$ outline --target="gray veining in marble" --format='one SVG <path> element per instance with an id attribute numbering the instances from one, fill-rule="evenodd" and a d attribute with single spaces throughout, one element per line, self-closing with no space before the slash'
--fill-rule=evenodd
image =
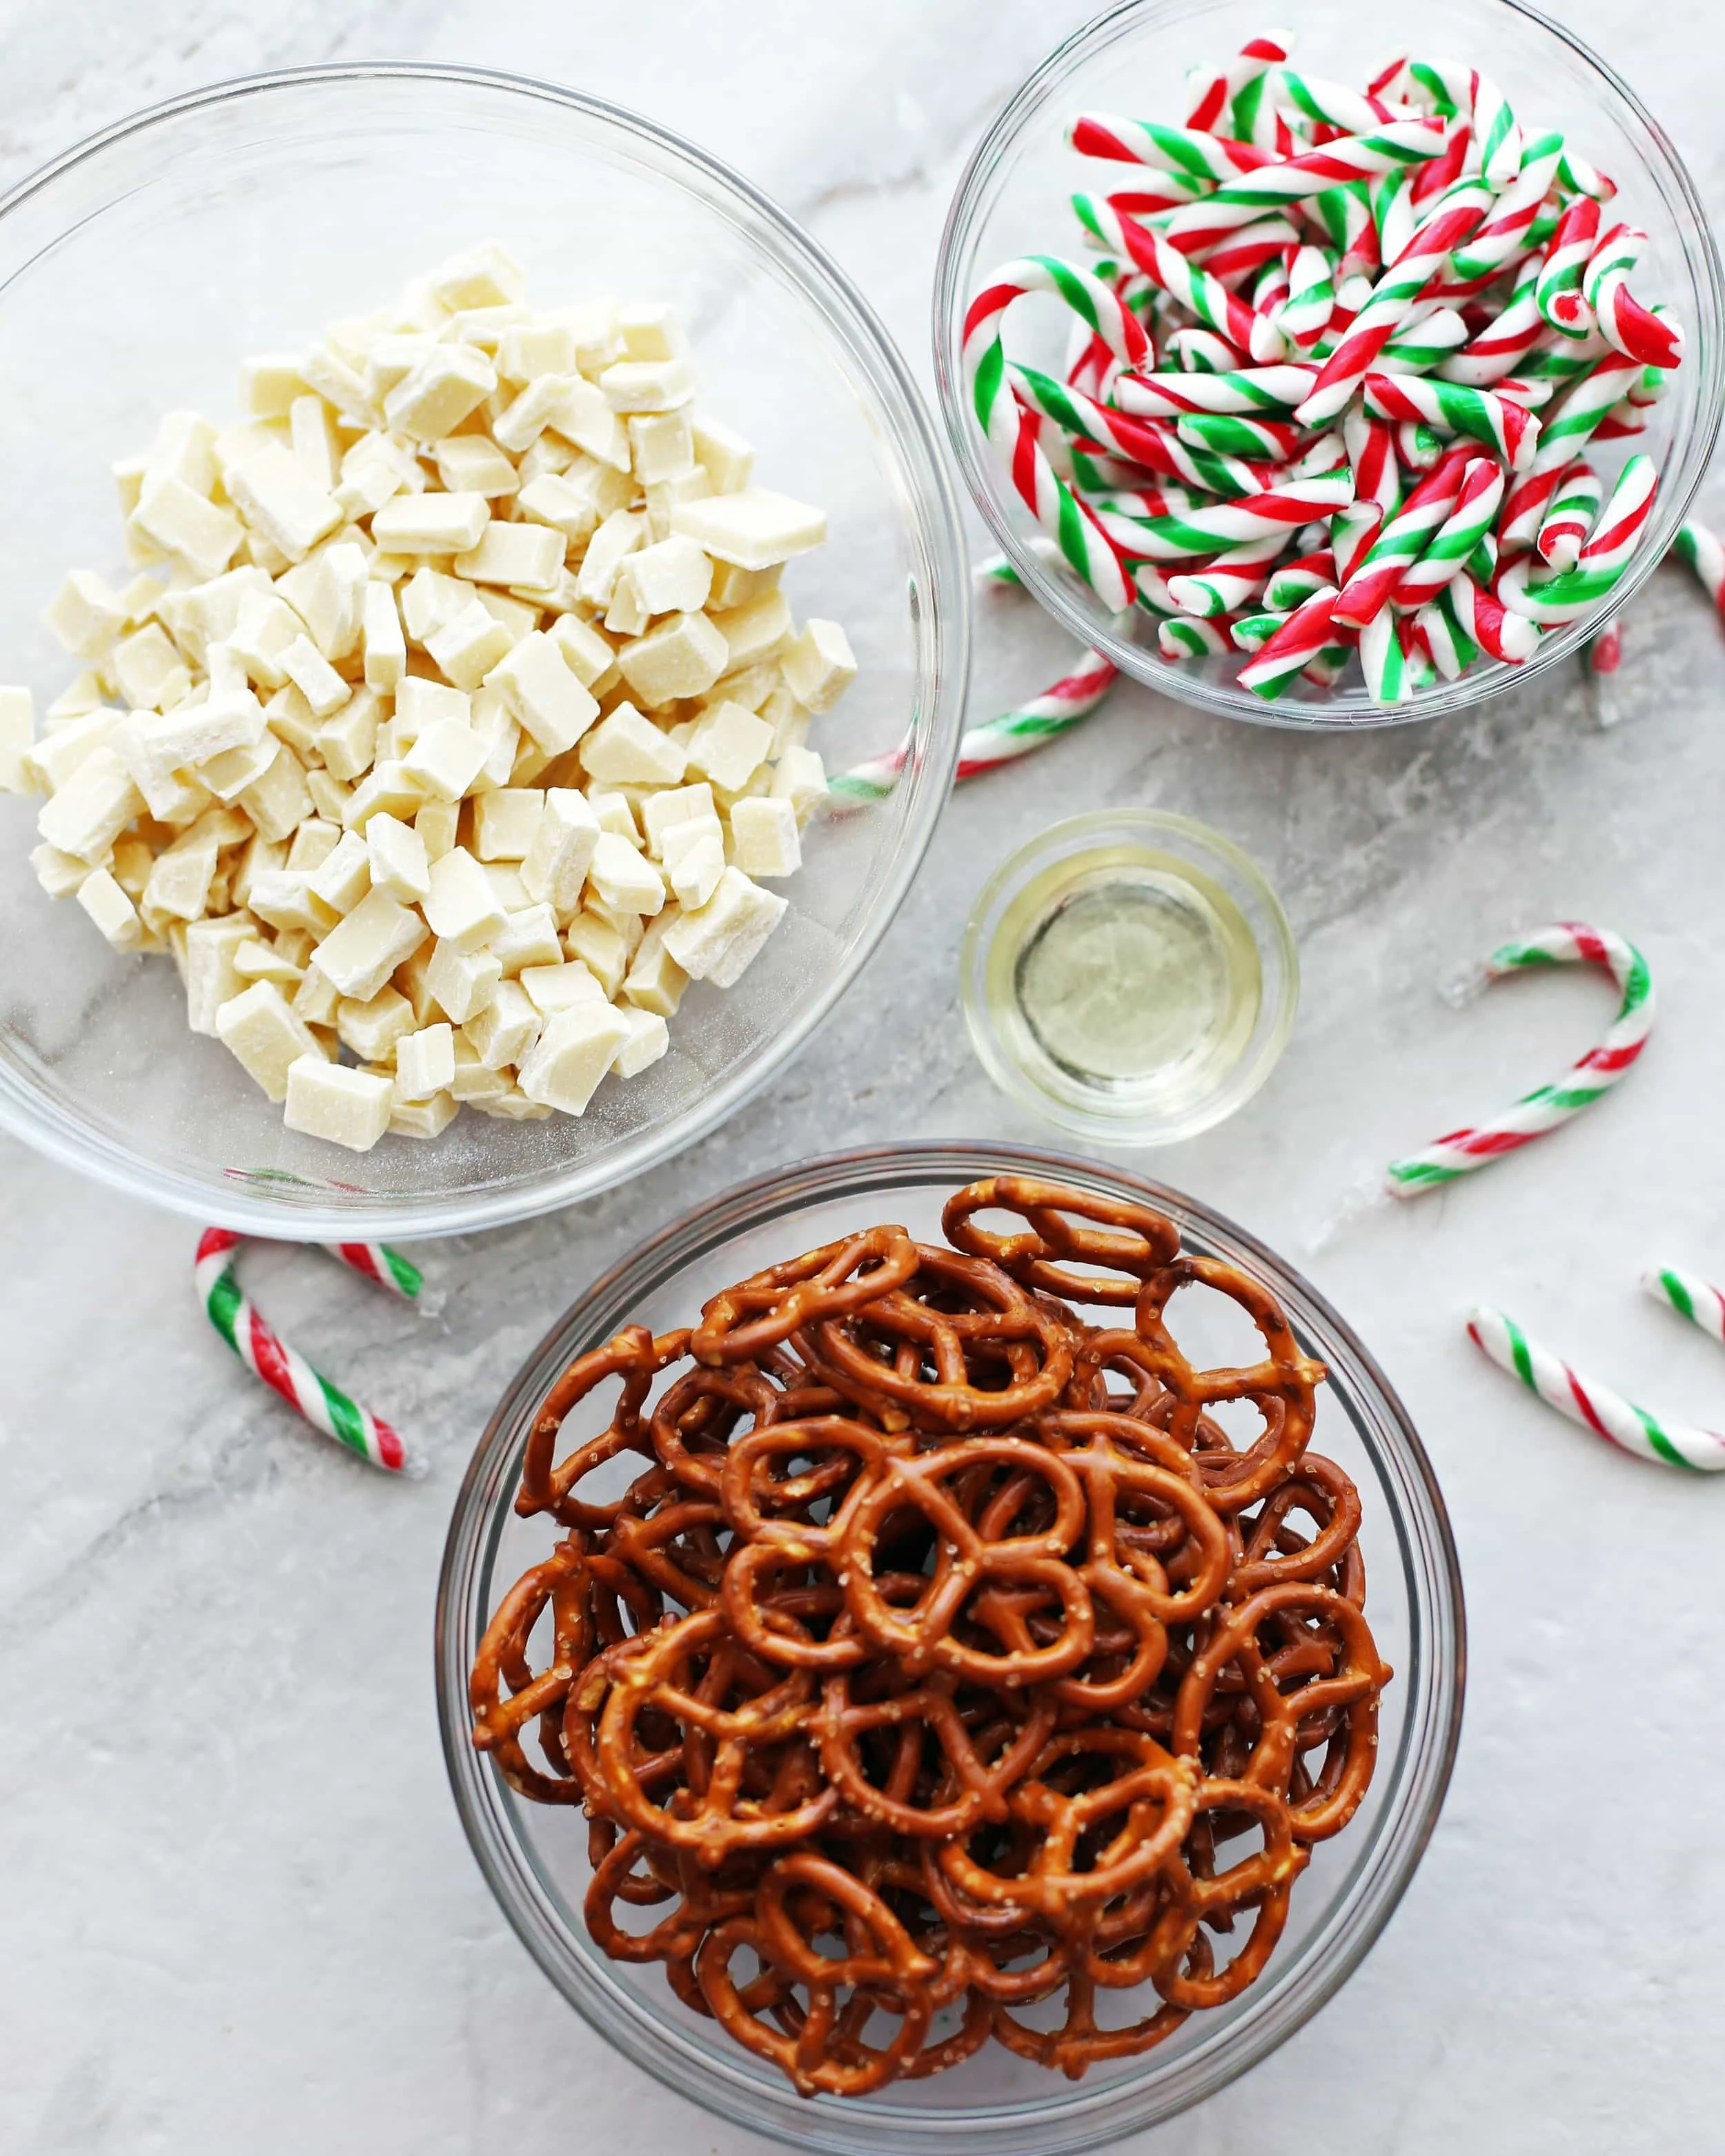
<path id="1" fill-rule="evenodd" d="M 616 2148 L 743 2156 L 767 2145 L 707 2120 L 613 2056 L 561 2004 L 505 1928 L 459 1836 L 436 1748 L 429 1653 L 434 1581 L 452 1489 L 500 1385 L 551 1317 L 595 1270 L 701 1194 L 805 1152 L 906 1135 L 1047 1136 L 991 1090 L 969 1056 L 955 1004 L 955 944 L 969 901 L 994 861 L 1047 819 L 1108 800 L 1172 806 L 1213 821 L 1261 860 L 1284 895 L 1302 947 L 1305 1002 L 1281 1069 L 1237 1121 L 1149 1163 L 1282 1248 L 1352 1317 L 1420 1421 L 1452 1507 L 1471 1603 L 1473 1683 L 1450 1806 L 1402 1912 L 1337 2002 L 1244 2082 L 1135 2148 L 1159 2156 L 1446 2156 L 1459 2145 L 1537 2156 L 1713 2144 L 1722 2102 L 1725 1735 L 1716 1706 L 1725 1490 L 1624 1463 L 1544 1414 L 1471 1356 L 1460 1313 L 1486 1298 L 1675 1415 L 1717 1414 L 1725 1361 L 1636 1294 L 1638 1269 L 1666 1257 L 1725 1276 L 1717 1072 L 1725 1056 L 1725 650 L 1700 593 L 1668 568 L 1631 616 L 1623 724 L 1602 732 L 1579 677 L 1445 725 L 1343 742 L 1230 731 L 1133 688 L 1070 742 L 958 796 L 900 921 L 809 1052 L 726 1129 L 651 1177 L 558 1219 L 430 1251 L 445 1306 L 418 1320 L 309 1255 L 263 1254 L 248 1276 L 285 1331 L 427 1441 L 435 1470 L 415 1488 L 365 1475 L 266 1400 L 216 1342 L 189 1293 L 193 1229 L 0 1145 L 0 2147 L 38 2156 L 517 2156 Z M 978 126 L 1081 9 L 1066 0 L 639 0 L 614 12 L 542 0 L 311 0 L 277 11 L 219 0 L 0 3 L 0 184 L 128 110 L 213 79 L 275 65 L 377 54 L 468 60 L 578 82 L 688 131 L 737 162 L 810 224 L 860 280 L 926 377 L 928 270 L 947 197 Z M 1566 912 L 1620 925 L 1648 951 L 1663 1011 L 1645 1067 L 1582 1127 L 1414 1209 L 1363 1202 L 1389 1155 L 1548 1075 L 1595 1033 L 1606 1005 L 1594 980 L 1521 981 L 1458 1010 L 1440 988 L 1505 932 Z M 1562 0 L 1563 19 L 1615 59 L 1680 141 L 1713 208 L 1725 205 L 1725 141 L 1716 122 L 1725 45 L 1711 0 Z M 1063 640 L 1024 600 L 986 601 L 975 690 L 978 712 L 1048 678 Z"/>

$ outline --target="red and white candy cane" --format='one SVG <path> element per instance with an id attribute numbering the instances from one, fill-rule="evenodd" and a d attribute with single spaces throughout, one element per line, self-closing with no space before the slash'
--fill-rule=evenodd
<path id="1" fill-rule="evenodd" d="M 1009 466 L 1015 490 L 1070 563 L 1112 611 L 1122 611 L 1132 603 L 1132 590 L 1122 560 L 1092 515 L 1056 475 L 1038 441 L 1039 418 L 1018 403 L 1009 380 L 1000 331 L 1003 317 L 1013 302 L 1031 292 L 1051 293 L 1066 301 L 1126 367 L 1136 366 L 1147 353 L 1148 340 L 1142 325 L 1104 281 L 1079 267 L 1047 257 L 1026 257 L 1005 265 L 972 303 L 964 326 L 963 362 L 978 420 L 994 451 Z"/>
<path id="2" fill-rule="evenodd" d="M 1470 1337 L 1486 1357 L 1566 1418 L 1636 1458 L 1677 1469 L 1708 1472 L 1725 1471 L 1725 1434 L 1667 1422 L 1579 1372 L 1535 1342 L 1502 1312 L 1482 1307 L 1471 1312 L 1466 1322 Z"/>
<path id="3" fill-rule="evenodd" d="M 1640 1058 L 1651 1033 L 1656 1004 L 1646 962 L 1632 944 L 1614 932 L 1573 922 L 1555 924 L 1498 947 L 1486 964 L 1487 981 L 1553 964 L 1581 963 L 1597 965 L 1609 972 L 1623 993 L 1617 1017 L 1600 1042 L 1558 1081 L 1534 1090 L 1503 1114 L 1484 1123 L 1453 1131 L 1425 1150 L 1392 1162 L 1386 1174 L 1391 1194 L 1408 1199 L 1477 1169 L 1558 1127 L 1619 1083 Z"/>
<path id="4" fill-rule="evenodd" d="M 249 1369 L 314 1427 L 379 1469 L 412 1475 L 423 1471 L 393 1427 L 321 1376 L 299 1352 L 280 1337 L 244 1296 L 238 1285 L 235 1264 L 243 1238 L 226 1229 L 207 1229 L 198 1244 L 195 1269 L 196 1291 L 211 1322 Z M 418 1298 L 422 1281 L 417 1269 L 382 1245 L 326 1245 L 349 1267 L 408 1300 Z"/>

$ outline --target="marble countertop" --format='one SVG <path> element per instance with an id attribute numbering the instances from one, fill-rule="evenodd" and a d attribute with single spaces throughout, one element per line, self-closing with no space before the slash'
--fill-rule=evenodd
<path id="1" fill-rule="evenodd" d="M 1716 1816 L 1725 1726 L 1710 1720 L 1725 1490 L 1625 1462 L 1541 1410 L 1471 1354 L 1460 1314 L 1484 1298 L 1670 1414 L 1704 1420 L 1725 1391 L 1719 1351 L 1637 1295 L 1639 1269 L 1669 1259 L 1725 1277 L 1722 1122 L 1725 649 L 1700 591 L 1668 567 L 1630 616 L 1620 726 L 1602 731 L 1579 673 L 1447 723 L 1343 740 L 1235 731 L 1129 687 L 1074 740 L 957 797 L 901 917 L 802 1060 L 721 1132 L 644 1181 L 552 1219 L 429 1251 L 446 1302 L 424 1327 L 311 1257 L 264 1253 L 248 1276 L 284 1330 L 426 1440 L 434 1471 L 413 1488 L 365 1475 L 266 1400 L 213 1337 L 189 1291 L 193 1229 L 0 1143 L 0 2143 L 33 2156 L 217 2156 L 241 2135 L 250 2156 L 536 2156 L 578 2147 L 744 2156 L 769 2145 L 705 2118 L 613 2056 L 562 2005 L 503 1923 L 461 1839 L 437 1751 L 429 1656 L 433 1589 L 452 1491 L 501 1385 L 552 1317 L 598 1270 L 697 1197 L 793 1158 L 857 1142 L 957 1134 L 1049 1139 L 981 1075 L 957 1014 L 955 946 L 970 901 L 994 862 L 1050 817 L 1110 801 L 1173 807 L 1214 823 L 1266 866 L 1293 919 L 1306 977 L 1300 1024 L 1271 1084 L 1234 1122 L 1148 1163 L 1278 1246 L 1352 1317 L 1423 1428 L 1455 1518 L 1471 1618 L 1468 1717 L 1447 1810 L 1401 1912 L 1341 1997 L 1276 2056 L 1208 2105 L 1130 2145 L 1145 2156 L 1440 2156 L 1463 2144 L 1538 2156 L 1709 2143 L 1725 2093 L 1725 1862 Z M 226 0 L 69 0 L 53 9 L 3 0 L 0 186 L 124 112 L 217 77 L 337 57 L 463 59 L 578 82 L 686 131 L 739 164 L 809 225 L 862 283 L 926 379 L 927 279 L 946 201 L 978 126 L 1052 41 L 1088 11 L 1065 0 L 639 1 L 614 14 L 540 0 L 316 0 L 266 12 Z M 1619 926 L 1649 953 L 1662 1015 L 1644 1068 L 1582 1127 L 1414 1208 L 1362 1203 L 1389 1155 L 1549 1075 L 1597 1032 L 1607 1005 L 1596 979 L 1526 981 L 1457 1010 L 1441 988 L 1506 933 L 1566 913 Z M 1710 1 L 1551 0 L 1567 23 L 1618 63 L 1681 144 L 1715 213 L 1725 211 L 1725 142 L 1716 121 L 1725 37 Z M 1047 680 L 1065 645 L 1031 606 L 985 602 L 974 688 L 978 714 Z M 882 1034 L 903 1045 L 864 1089 L 850 1074 Z"/>

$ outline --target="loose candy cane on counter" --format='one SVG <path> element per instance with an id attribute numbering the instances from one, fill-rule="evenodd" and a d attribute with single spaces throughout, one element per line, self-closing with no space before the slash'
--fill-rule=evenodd
<path id="1" fill-rule="evenodd" d="M 1408 1199 L 1477 1169 L 1559 1127 L 1619 1083 L 1641 1055 L 1651 1030 L 1655 1009 L 1653 988 L 1645 961 L 1632 944 L 1611 932 L 1565 921 L 1502 945 L 1491 954 L 1485 970 L 1487 983 L 1520 972 L 1555 964 L 1596 964 L 1609 972 L 1623 994 L 1618 1015 L 1599 1043 L 1556 1081 L 1532 1091 L 1503 1114 L 1476 1127 L 1466 1127 L 1448 1133 L 1430 1147 L 1393 1162 L 1386 1171 L 1386 1185 L 1393 1195 Z"/>
<path id="2" fill-rule="evenodd" d="M 1725 619 L 1725 543 L 1707 526 L 1692 519 L 1681 525 L 1674 544 L 1676 553 L 1694 574 L 1716 609 Z"/>
<path id="3" fill-rule="evenodd" d="M 1563 1415 L 1633 1456 L 1675 1468 L 1708 1472 L 1725 1471 L 1725 1435 L 1666 1422 L 1607 1388 L 1583 1377 L 1568 1364 L 1528 1337 L 1513 1321 L 1500 1311 L 1481 1306 L 1471 1312 L 1467 1321 L 1468 1335 L 1486 1357 Z"/>
<path id="4" fill-rule="evenodd" d="M 1725 1345 L 1725 1292 L 1699 1276 L 1677 1267 L 1667 1266 L 1651 1269 L 1642 1275 L 1641 1286 L 1652 1299 L 1671 1308 L 1720 1343 Z"/>
<path id="5" fill-rule="evenodd" d="M 424 1471 L 393 1427 L 321 1376 L 300 1353 L 279 1336 L 244 1295 L 235 1277 L 239 1250 L 244 1239 L 230 1231 L 213 1228 L 205 1230 L 198 1244 L 194 1276 L 198 1296 L 212 1324 L 249 1370 L 317 1430 L 379 1469 L 416 1476 Z M 416 1301 L 421 1291 L 421 1276 L 412 1265 L 381 1245 L 326 1245 L 349 1267 L 406 1299 Z"/>

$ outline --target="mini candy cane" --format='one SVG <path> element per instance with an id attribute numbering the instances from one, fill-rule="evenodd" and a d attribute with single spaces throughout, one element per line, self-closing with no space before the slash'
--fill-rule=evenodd
<path id="1" fill-rule="evenodd" d="M 1638 1458 L 1676 1468 L 1712 1473 L 1725 1469 L 1725 1435 L 1698 1429 L 1667 1424 L 1614 1392 L 1588 1379 L 1529 1337 L 1505 1313 L 1483 1306 L 1472 1312 L 1466 1321 L 1469 1336 L 1487 1358 L 1565 1417 Z"/>
<path id="2" fill-rule="evenodd" d="M 1420 422 L 1443 434 L 1467 435 L 1485 444 L 1509 469 L 1519 472 L 1532 463 L 1539 441 L 1542 424 L 1521 404 L 1494 393 L 1437 379 L 1370 372 L 1364 377 L 1363 386 L 1367 411 L 1393 422 Z"/>
<path id="3" fill-rule="evenodd" d="M 1604 482 L 1589 465 L 1579 462 L 1565 475 L 1539 527 L 1535 549 L 1555 573 L 1563 573 L 1574 567 L 1597 519 L 1604 495 Z"/>
<path id="4" fill-rule="evenodd" d="M 1173 126 L 1103 113 L 1084 113 L 1075 116 L 1067 129 L 1068 146 L 1082 156 L 1150 167 L 1192 182 L 1192 199 L 1208 189 L 1210 184 L 1224 182 L 1271 161 L 1268 152 L 1201 129 Z"/>
<path id="5" fill-rule="evenodd" d="M 1717 610 L 1725 618 L 1725 545 L 1710 529 L 1692 519 L 1680 526 L 1674 544 L 1678 556 L 1691 569 Z"/>
<path id="6" fill-rule="evenodd" d="M 213 1325 L 249 1370 L 316 1429 L 379 1468 L 413 1475 L 422 1471 L 393 1427 L 324 1378 L 270 1327 L 241 1292 L 235 1276 L 239 1235 L 213 1227 L 203 1233 L 198 1245 L 194 1274 L 197 1292 Z M 418 1296 L 421 1278 L 415 1267 L 381 1245 L 332 1245 L 344 1263 L 410 1300 Z"/>
<path id="7" fill-rule="evenodd" d="M 1239 678 L 1243 687 L 1270 698 L 1280 694 L 1293 676 L 1334 642 L 1335 593 L 1320 591 L 1296 608 L 1241 668 Z"/>
<path id="8" fill-rule="evenodd" d="M 1390 706 L 1408 701 L 1414 692 L 1414 678 L 1408 664 L 1408 651 L 1401 636 L 1402 624 L 1387 609 L 1375 616 L 1360 633 L 1358 646 L 1368 694 L 1376 705 Z"/>
<path id="9" fill-rule="evenodd" d="M 1564 213 L 1555 229 L 1535 290 L 1539 309 L 1548 323 L 1568 337 L 1580 338 L 1594 328 L 1594 317 L 1583 291 L 1584 275 L 1598 240 L 1600 213 L 1597 201 L 1582 197 Z"/>
<path id="10" fill-rule="evenodd" d="M 1287 348 L 1281 333 L 1267 318 L 1256 315 L 1248 303 L 1189 259 L 1160 234 L 1117 208 L 1113 202 L 1079 192 L 1071 198 L 1073 209 L 1087 234 L 1109 251 L 1123 254 L 1213 331 L 1228 338 L 1242 354 L 1262 363 L 1281 360 Z"/>
<path id="11" fill-rule="evenodd" d="M 1534 557 L 1524 557 L 1509 565 L 1498 578 L 1497 593 L 1507 608 L 1543 625 L 1573 620 L 1614 589 L 1628 569 L 1640 544 L 1657 490 L 1658 473 L 1649 457 L 1637 454 L 1626 463 L 1573 570 L 1538 584 L 1532 581 Z"/>
<path id="12" fill-rule="evenodd" d="M 1654 993 L 1645 962 L 1635 947 L 1615 933 L 1575 923 L 1560 923 L 1498 947 L 1485 968 L 1487 982 L 1531 968 L 1557 963 L 1590 963 L 1607 968 L 1623 993 L 1618 1015 L 1599 1044 L 1554 1083 L 1537 1088 L 1502 1115 L 1479 1127 L 1465 1127 L 1444 1136 L 1425 1151 L 1392 1162 L 1386 1173 L 1390 1194 L 1404 1199 L 1471 1172 L 1556 1128 L 1615 1086 L 1639 1058 L 1651 1032 L 1654 1012 Z"/>
<path id="13" fill-rule="evenodd" d="M 1663 321 L 1628 293 L 1626 279 L 1637 263 L 1647 234 L 1620 223 L 1601 234 L 1588 262 L 1583 280 L 1584 297 L 1601 334 L 1615 349 L 1650 366 L 1667 368 L 1679 364 L 1682 347 L 1681 334 L 1672 322 Z"/>
<path id="14" fill-rule="evenodd" d="M 1424 553 L 1403 574 L 1391 600 L 1398 608 L 1412 612 L 1431 602 L 1462 569 L 1490 531 L 1504 491 L 1505 478 L 1502 466 L 1490 457 L 1471 459 L 1463 470 L 1461 490 L 1450 516 L 1431 539 Z"/>
<path id="15" fill-rule="evenodd" d="M 1347 470 L 1294 482 L 1232 501 L 1192 509 L 1181 516 L 1153 517 L 1129 526 L 1102 512 L 1100 521 L 1120 552 L 1135 558 L 1163 561 L 1211 553 L 1219 547 L 1241 545 L 1281 534 L 1285 538 L 1315 518 L 1327 516 L 1353 499 L 1353 475 Z"/>
<path id="16" fill-rule="evenodd" d="M 1722 1345 L 1725 1343 L 1725 1293 L 1698 1276 L 1679 1268 L 1669 1266 L 1649 1270 L 1641 1276 L 1641 1287 L 1654 1300 L 1673 1309 Z"/>
<path id="17" fill-rule="evenodd" d="M 1436 601 L 1420 609 L 1415 620 L 1430 648 L 1439 671 L 1447 679 L 1457 679 L 1481 651 L 1512 665 L 1525 663 L 1538 648 L 1541 632 L 1532 621 L 1509 612 L 1465 571 L 1449 583 Z"/>
<path id="18" fill-rule="evenodd" d="M 1423 555 L 1455 506 L 1466 469 L 1473 460 L 1458 449 L 1420 484 L 1395 516 L 1386 523 L 1344 585 L 1335 610 L 1337 620 L 1361 629 L 1387 606 L 1403 578 Z"/>
<path id="19" fill-rule="evenodd" d="M 1122 376 L 1116 391 L 1122 409 L 1137 417 L 1178 418 L 1189 413 L 1224 413 L 1285 417 L 1307 393 L 1318 376 L 1316 366 L 1286 362 L 1250 369 L 1230 367 L 1213 372 L 1159 372 Z"/>

